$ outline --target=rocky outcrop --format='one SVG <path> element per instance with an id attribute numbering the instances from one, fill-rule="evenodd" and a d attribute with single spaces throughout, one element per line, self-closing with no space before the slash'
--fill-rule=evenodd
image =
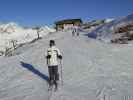
<path id="1" fill-rule="evenodd" d="M 116 29 L 115 30 L 114 34 L 120 34 L 121 36 L 117 38 L 111 40 L 112 43 L 123 43 L 121 44 L 129 43 L 127 42 L 133 40 L 133 22 L 131 23 L 129 23 L 120 27 L 119 27 Z"/>

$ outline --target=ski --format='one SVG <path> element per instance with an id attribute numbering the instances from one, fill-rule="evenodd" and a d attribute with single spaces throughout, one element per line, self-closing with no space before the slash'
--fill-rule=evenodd
<path id="1" fill-rule="evenodd" d="M 57 92 L 58 88 L 53 88 L 53 86 L 50 86 L 48 89 L 48 100 L 51 100 L 53 93 Z"/>
<path id="2" fill-rule="evenodd" d="M 50 100 L 52 96 L 53 90 L 53 86 L 49 86 L 48 91 L 48 100 Z"/>

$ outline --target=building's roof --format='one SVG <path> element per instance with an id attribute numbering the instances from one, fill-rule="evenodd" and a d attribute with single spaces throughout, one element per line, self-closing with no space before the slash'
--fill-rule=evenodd
<path id="1" fill-rule="evenodd" d="M 80 19 L 67 19 L 63 20 L 55 22 L 56 26 L 58 24 L 69 24 L 73 22 L 77 22 L 78 21 L 82 23 L 82 20 Z"/>

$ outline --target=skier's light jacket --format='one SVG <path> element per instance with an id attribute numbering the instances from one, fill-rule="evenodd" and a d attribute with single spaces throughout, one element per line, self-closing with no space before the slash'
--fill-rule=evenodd
<path id="1" fill-rule="evenodd" d="M 51 57 L 47 59 L 47 65 L 50 66 L 57 66 L 58 64 L 58 56 L 62 54 L 61 53 L 59 49 L 57 47 L 53 46 L 47 49 L 47 56 L 49 56 Z"/>

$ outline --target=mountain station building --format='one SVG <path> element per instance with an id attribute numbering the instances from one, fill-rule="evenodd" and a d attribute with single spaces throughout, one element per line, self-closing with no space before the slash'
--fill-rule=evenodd
<path id="1" fill-rule="evenodd" d="M 82 24 L 82 20 L 80 19 L 65 19 L 67 20 L 63 20 L 55 22 L 56 27 L 55 25 L 55 27 L 57 31 L 60 30 L 68 29 L 74 26 L 80 26 Z"/>

